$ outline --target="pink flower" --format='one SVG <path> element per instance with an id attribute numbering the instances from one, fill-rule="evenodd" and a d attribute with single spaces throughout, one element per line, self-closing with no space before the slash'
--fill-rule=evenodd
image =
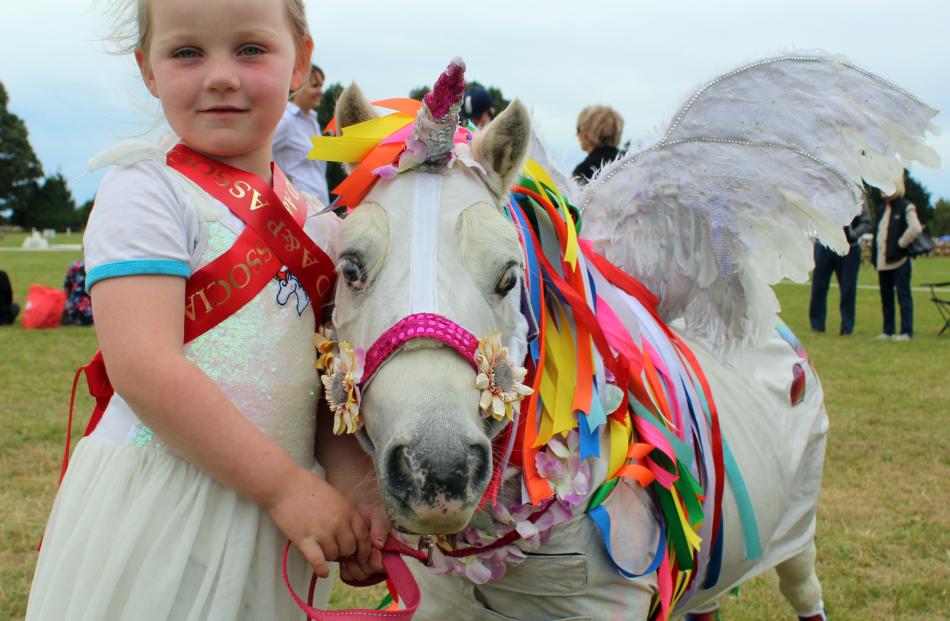
<path id="1" fill-rule="evenodd" d="M 589 465 L 579 457 L 579 435 L 576 429 L 568 432 L 566 445 L 557 434 L 548 442 L 544 452 L 539 452 L 536 456 L 536 467 L 540 475 L 549 481 L 554 489 L 556 497 L 571 506 L 578 506 L 583 502 L 590 490 L 590 479 L 591 475 Z"/>
<path id="2" fill-rule="evenodd" d="M 460 557 L 449 557 L 437 548 L 433 548 L 431 570 L 437 574 L 455 574 L 462 575 L 475 584 L 482 584 L 498 580 L 504 576 L 509 565 L 517 565 L 525 560 L 526 556 L 516 545 L 507 545 L 481 553 Z"/>
<path id="3" fill-rule="evenodd" d="M 378 176 L 383 179 L 391 179 L 397 176 L 399 171 L 392 163 L 387 165 L 381 166 L 373 170 L 371 174 Z"/>
<path id="4" fill-rule="evenodd" d="M 508 506 L 501 500 L 476 516 L 468 526 L 458 534 L 436 538 L 432 556 L 434 573 L 462 575 L 476 584 L 497 580 L 504 576 L 509 566 L 517 565 L 525 560 L 527 551 L 538 550 L 552 535 L 554 527 L 575 518 L 579 514 L 590 488 L 590 469 L 588 464 L 579 458 L 579 436 L 576 430 L 569 433 L 565 440 L 558 436 L 548 443 L 544 453 L 538 455 L 537 463 L 540 473 L 547 478 L 555 489 L 556 496 L 545 509 L 538 514 L 540 508 L 526 501 Z M 443 551 L 485 548 L 513 531 L 517 532 L 519 538 L 510 544 L 460 557 L 447 556 Z M 511 469 L 512 484 L 516 484 L 520 477 L 520 470 Z"/>

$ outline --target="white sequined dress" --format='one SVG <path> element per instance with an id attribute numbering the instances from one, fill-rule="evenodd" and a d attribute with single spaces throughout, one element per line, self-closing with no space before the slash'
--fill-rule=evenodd
<path id="1" fill-rule="evenodd" d="M 280 557 L 285 540 L 266 512 L 179 458 L 139 419 L 119 395 L 114 396 L 96 432 L 79 442 L 49 519 L 30 594 L 27 620 L 244 621 L 304 618 L 284 588 L 280 575 Z M 318 379 L 314 370 L 313 313 L 303 290 L 287 293 L 287 280 L 274 279 L 249 303 L 213 329 L 183 347 L 187 357 L 207 373 L 247 417 L 302 465 L 322 473 L 313 456 Z M 170 273 L 178 259 L 137 243 L 115 242 L 116 237 L 136 234 L 160 236 L 166 224 L 150 222 L 148 212 L 124 230 L 115 231 L 108 206 L 97 212 L 110 184 L 143 185 L 151 177 L 161 192 L 170 192 L 181 211 L 166 219 L 180 225 L 192 272 L 228 250 L 244 225 L 213 198 L 196 194 L 196 189 L 164 165 L 163 151 L 133 145 L 105 155 L 107 163 L 122 163 L 105 178 L 85 238 L 87 259 L 92 258 L 91 274 L 119 275 L 151 260 L 152 273 Z M 289 570 L 299 594 L 305 593 L 310 573 L 301 556 L 293 551 Z M 333 215 L 308 218 L 307 232 L 325 247 Z M 321 581 L 316 603 L 326 605 L 331 581 Z M 157 256 L 115 260 L 122 252 Z M 136 188 L 126 188 L 132 197 L 134 204 Z"/>

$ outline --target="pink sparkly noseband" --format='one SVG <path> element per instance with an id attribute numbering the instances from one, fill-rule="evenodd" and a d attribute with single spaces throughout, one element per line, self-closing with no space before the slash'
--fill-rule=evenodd
<path id="1" fill-rule="evenodd" d="M 437 340 L 454 349 L 477 370 L 478 366 L 475 360 L 475 354 L 479 341 L 474 335 L 456 323 L 441 315 L 429 313 L 417 313 L 405 317 L 382 334 L 373 344 L 366 353 L 364 372 L 360 383 L 361 387 L 367 385 L 381 365 L 403 345 L 411 340 L 421 338 Z"/>

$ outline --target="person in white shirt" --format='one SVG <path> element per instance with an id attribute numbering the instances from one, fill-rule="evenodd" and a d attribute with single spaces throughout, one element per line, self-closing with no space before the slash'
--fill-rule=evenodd
<path id="1" fill-rule="evenodd" d="M 326 206 L 330 203 L 326 175 L 326 161 L 309 160 L 307 156 L 312 147 L 311 137 L 322 134 L 315 109 L 319 104 L 322 97 L 325 77 L 323 71 L 315 65 L 311 65 L 309 80 L 291 97 L 276 130 L 273 143 L 273 160 L 290 180 L 294 187 L 307 193 L 316 198 Z"/>

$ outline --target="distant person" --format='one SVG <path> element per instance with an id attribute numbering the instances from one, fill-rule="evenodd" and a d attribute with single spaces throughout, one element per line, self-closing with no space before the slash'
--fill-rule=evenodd
<path id="1" fill-rule="evenodd" d="M 0 325 L 10 325 L 14 323 L 21 307 L 13 301 L 13 293 L 11 283 L 8 274 L 4 271 L 0 270 Z"/>
<path id="2" fill-rule="evenodd" d="M 923 231 L 914 205 L 903 198 L 905 191 L 903 179 L 897 185 L 895 193 L 884 198 L 886 202 L 878 221 L 873 244 L 871 258 L 877 270 L 882 305 L 883 331 L 876 339 L 892 339 L 896 341 L 909 341 L 913 336 L 913 302 L 911 290 L 912 261 L 905 251 Z M 895 289 L 900 311 L 900 332 L 895 334 L 895 308 L 894 301 Z"/>
<path id="3" fill-rule="evenodd" d="M 577 121 L 577 136 L 581 149 L 589 155 L 573 170 L 573 177 L 581 184 L 585 184 L 606 164 L 618 158 L 622 154 L 618 147 L 624 127 L 624 121 L 620 114 L 610 107 L 602 105 L 596 105 L 584 108 L 579 115 Z"/>
<path id="4" fill-rule="evenodd" d="M 814 258 L 815 266 L 813 270 L 809 316 L 812 329 L 818 332 L 825 332 L 828 290 L 832 273 L 836 276 L 840 294 L 839 310 L 840 314 L 840 335 L 850 335 L 854 330 L 858 272 L 861 264 L 861 253 L 860 238 L 872 230 L 869 211 L 866 202 L 862 206 L 862 211 L 848 226 L 844 227 L 844 232 L 850 245 L 849 251 L 844 257 L 816 241 L 814 249 Z"/>
<path id="5" fill-rule="evenodd" d="M 465 94 L 460 112 L 461 120 L 470 122 L 477 128 L 483 128 L 491 121 L 495 113 L 495 106 L 493 97 L 489 91 L 480 87 L 475 87 L 468 90 Z"/>
<path id="6" fill-rule="evenodd" d="M 313 145 L 310 137 L 323 134 L 315 110 L 322 98 L 325 77 L 323 71 L 315 65 L 311 65 L 309 78 L 301 88 L 296 91 L 288 102 L 275 134 L 273 145 L 273 160 L 287 176 L 295 187 L 318 199 L 324 205 L 329 205 L 330 201 L 326 173 L 327 165 L 325 161 L 311 160 L 307 157 Z"/>
<path id="7" fill-rule="evenodd" d="M 65 307 L 62 319 L 63 325 L 73 325 L 88 326 L 93 324 L 93 319 L 91 299 L 85 285 L 86 274 L 84 261 L 73 261 L 64 279 L 64 291 L 66 295 Z"/>

